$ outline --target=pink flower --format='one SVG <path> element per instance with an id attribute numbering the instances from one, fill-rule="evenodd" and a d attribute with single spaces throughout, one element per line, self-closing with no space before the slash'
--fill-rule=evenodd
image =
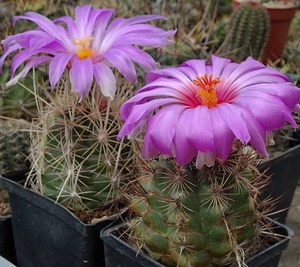
<path id="1" fill-rule="evenodd" d="M 123 104 L 120 111 L 122 119 L 126 121 L 119 134 L 119 138 L 128 134 L 134 138 L 141 133 L 145 124 L 147 125 L 142 152 L 142 157 L 147 158 L 155 157 L 159 152 L 166 155 L 176 157 L 177 163 L 181 165 L 188 163 L 196 156 L 196 164 L 199 168 L 204 164 L 211 166 L 217 157 L 223 161 L 228 157 L 235 139 L 239 139 L 244 144 L 250 143 L 258 152 L 267 157 L 266 147 L 267 137 L 271 131 L 284 125 L 286 121 L 297 127 L 290 111 L 300 111 L 299 105 L 300 99 L 300 89 L 292 84 L 285 75 L 274 69 L 266 66 L 250 57 L 240 64 L 232 63 L 227 59 L 211 56 L 211 65 L 206 65 L 205 60 L 189 60 L 177 68 L 169 68 L 149 72 L 146 78 L 147 84 L 137 92 L 133 97 Z"/>
<path id="2" fill-rule="evenodd" d="M 14 76 L 16 70 L 23 62 L 27 62 L 23 70 L 8 82 L 8 86 L 14 84 L 28 73 L 29 69 L 46 61 L 50 62 L 49 67 L 49 73 L 50 83 L 53 89 L 66 68 L 70 69 L 69 76 L 74 89 L 81 95 L 81 99 L 85 97 L 90 90 L 94 77 L 104 95 L 113 98 L 116 90 L 116 82 L 111 67 L 116 67 L 125 78 L 134 83 L 136 78 L 136 73 L 133 61 L 149 69 L 155 69 L 155 62 L 151 56 L 139 48 L 133 45 L 158 47 L 171 43 L 166 37 L 172 37 L 176 31 L 167 31 L 148 24 L 140 24 L 155 19 L 166 19 L 162 16 L 150 15 L 144 15 L 126 19 L 122 18 L 117 18 L 111 21 L 114 11 L 113 9 L 97 9 L 91 10 L 91 5 L 75 8 L 75 21 L 70 17 L 62 17 L 54 21 L 34 12 L 29 12 L 22 16 L 14 16 L 14 22 L 19 19 L 28 19 L 39 25 L 37 29 L 10 36 L 3 43 L 5 52 L 0 61 L 0 69 L 6 57 L 13 51 L 22 50 L 13 58 L 11 66 L 11 75 Z"/>

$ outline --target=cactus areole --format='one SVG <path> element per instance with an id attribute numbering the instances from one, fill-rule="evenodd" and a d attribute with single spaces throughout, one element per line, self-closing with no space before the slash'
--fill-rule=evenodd
<path id="1" fill-rule="evenodd" d="M 286 121 L 297 127 L 291 113 L 293 111 L 299 112 L 300 90 L 278 71 L 250 58 L 240 64 L 232 63 L 226 59 L 213 56 L 209 65 L 203 60 L 189 60 L 177 68 L 169 68 L 149 72 L 146 78 L 148 83 L 121 107 L 121 116 L 126 121 L 119 134 L 119 138 L 128 133 L 132 139 L 143 132 L 144 141 L 141 155 L 144 159 L 141 175 L 136 181 L 131 198 L 131 207 L 136 216 L 130 223 L 132 244 L 166 266 L 189 266 L 204 267 L 227 266 L 245 266 L 245 260 L 260 248 L 260 236 L 269 232 L 265 217 L 268 212 L 269 202 L 265 200 L 259 201 L 258 196 L 268 179 L 258 172 L 256 164 L 259 153 L 267 158 L 266 145 L 272 138 L 271 131 L 284 125 Z M 142 131 L 145 124 L 146 130 Z"/>

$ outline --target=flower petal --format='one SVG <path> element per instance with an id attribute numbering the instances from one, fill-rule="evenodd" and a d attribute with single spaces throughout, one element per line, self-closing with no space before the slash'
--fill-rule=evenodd
<path id="1" fill-rule="evenodd" d="M 215 151 L 217 155 L 222 161 L 226 160 L 229 154 L 235 138 L 234 134 L 232 132 L 225 121 L 222 118 L 220 110 L 217 108 L 211 108 L 210 110 L 210 114 L 212 125 L 212 129 L 214 140 L 215 147 Z"/>
<path id="2" fill-rule="evenodd" d="M 191 145 L 189 143 L 187 139 L 187 133 L 186 122 L 191 120 L 189 109 L 184 109 L 186 110 L 183 110 L 179 118 L 178 119 L 176 130 L 173 142 L 176 149 L 176 159 L 177 163 L 181 166 L 190 162 L 191 162 L 197 153 L 197 149 Z"/>
<path id="3" fill-rule="evenodd" d="M 79 37 L 91 36 L 93 23 L 89 23 L 89 20 L 95 19 L 95 17 L 91 18 L 89 17 L 90 15 L 90 11 L 92 7 L 92 5 L 86 5 L 84 6 L 77 6 L 75 9 L 76 26 L 78 37 L 81 38 Z"/>
<path id="4" fill-rule="evenodd" d="M 81 60 L 77 59 L 73 61 L 73 63 L 72 67 L 70 71 L 70 80 L 72 84 L 72 86 L 80 95 L 80 101 L 87 95 L 91 87 L 93 79 L 93 66 L 92 62 L 90 58 L 86 58 L 85 60 Z"/>
<path id="5" fill-rule="evenodd" d="M 93 69 L 94 75 L 96 80 L 100 87 L 102 94 L 113 99 L 116 91 L 116 80 L 114 75 L 110 68 L 106 65 L 102 63 L 96 63 L 98 64 L 94 64 Z"/>
<path id="6" fill-rule="evenodd" d="M 118 137 L 119 139 L 125 135 L 131 132 L 138 126 L 140 126 L 140 122 L 146 117 L 147 118 L 150 112 L 163 105 L 166 105 L 173 102 L 175 100 L 171 99 L 157 99 L 141 104 L 142 105 L 136 104 L 130 107 L 129 108 L 131 112 L 129 113 L 127 109 L 126 105 L 121 107 L 120 113 L 122 118 L 126 117 L 126 120 L 122 128 L 119 133 Z"/>
<path id="7" fill-rule="evenodd" d="M 52 59 L 49 65 L 49 74 L 50 84 L 52 88 L 53 89 L 59 80 L 66 67 L 66 66 L 72 57 L 74 55 L 70 54 L 66 54 L 62 53 L 60 54 L 59 54 Z"/>
<path id="8" fill-rule="evenodd" d="M 219 109 L 221 116 L 238 140 L 239 139 L 242 143 L 247 144 L 250 140 L 250 136 L 247 125 L 247 122 L 244 120 L 243 115 L 244 114 L 241 109 L 238 105 L 232 105 L 228 103 L 223 103 L 217 106 L 218 110 Z"/>
<path id="9" fill-rule="evenodd" d="M 251 136 L 250 142 L 255 149 L 264 157 L 267 158 L 268 156 L 268 154 L 266 150 L 266 130 L 256 121 L 255 117 L 250 114 L 252 113 L 246 112 L 244 113 L 243 114 L 244 118 L 247 122 L 248 129 Z"/>
<path id="10" fill-rule="evenodd" d="M 109 47 L 110 46 L 103 48 L 101 51 L 100 49 L 103 39 L 106 33 L 106 29 L 110 20 L 112 17 L 114 13 L 114 10 L 112 9 L 103 9 L 101 13 L 102 14 L 98 16 L 95 22 L 94 33 L 93 31 L 93 36 L 95 36 L 95 39 L 93 43 L 93 50 L 95 50 L 97 55 L 105 53 Z"/>
<path id="11" fill-rule="evenodd" d="M 119 71 L 125 78 L 133 83 L 135 83 L 136 77 L 136 72 L 133 64 L 130 59 L 124 52 L 117 49 L 110 49 L 110 50 L 104 53 L 103 55 L 107 60 L 111 62 L 113 66 L 117 68 Z"/>
<path id="12" fill-rule="evenodd" d="M 2 71 L 2 67 L 5 60 L 8 55 L 12 52 L 17 50 L 21 48 L 22 47 L 18 44 L 16 44 L 12 46 L 6 51 L 5 52 L 2 56 L 0 60 L 0 73 L 4 73 Z"/>
<path id="13" fill-rule="evenodd" d="M 51 57 L 47 56 L 39 56 L 41 57 L 36 57 L 31 59 L 25 66 L 21 72 L 8 82 L 7 81 L 6 86 L 10 86 L 16 84 L 20 78 L 22 78 L 26 76 L 28 72 L 31 68 L 44 62 L 52 59 Z"/>
<path id="14" fill-rule="evenodd" d="M 215 149 L 214 138 L 214 134 L 211 121 L 210 110 L 205 106 L 197 106 L 196 108 L 187 110 L 185 112 L 190 114 L 189 119 L 189 127 L 186 131 L 186 137 L 189 144 L 199 151 L 206 153 L 207 152 L 213 152 Z"/>
<path id="15" fill-rule="evenodd" d="M 184 108 L 186 108 L 181 105 L 168 105 L 155 114 L 152 118 L 154 127 L 151 128 L 148 126 L 147 130 L 152 141 L 157 150 L 166 155 L 172 156 L 173 150 L 173 140 L 175 133 L 178 119 Z M 156 127 L 159 123 L 160 127 Z"/>
<path id="16" fill-rule="evenodd" d="M 143 66 L 144 66 L 150 70 L 155 70 L 156 66 L 154 59 L 147 53 L 144 51 L 136 47 L 132 46 L 119 46 L 115 48 L 117 48 L 123 52 L 132 60 Z"/>
<path id="17" fill-rule="evenodd" d="M 145 159 L 150 159 L 155 157 L 159 151 L 157 150 L 152 141 L 149 135 L 149 133 L 150 132 L 146 131 L 144 139 L 144 141 L 141 153 L 141 157 Z M 151 116 L 148 121 L 147 126 L 151 128 L 153 127 L 153 120 Z"/>
<path id="18" fill-rule="evenodd" d="M 215 162 L 216 154 L 217 153 L 212 152 L 204 153 L 199 151 L 197 154 L 195 166 L 199 169 L 200 169 L 205 165 L 209 167 L 213 166 Z"/>

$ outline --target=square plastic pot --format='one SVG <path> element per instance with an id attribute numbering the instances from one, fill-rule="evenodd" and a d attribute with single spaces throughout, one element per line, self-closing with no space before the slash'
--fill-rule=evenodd
<path id="1" fill-rule="evenodd" d="M 14 242 L 12 226 L 11 220 L 11 216 L 0 216 L 0 255 L 4 258 L 8 260 L 13 263 L 16 263 L 16 259 Z M 1 263 L 0 266 L 2 266 Z"/>
<path id="2" fill-rule="evenodd" d="M 11 215 L 7 215 L 9 216 L 0 216 L 0 255 L 11 263 L 16 264 L 16 255 L 14 242 L 12 224 Z M 21 183 L 25 180 L 20 180 L 18 179 L 23 179 L 19 176 L 24 172 L 15 172 L 11 174 L 14 179 L 15 177 L 15 182 Z M 1 263 L 0 266 L 2 267 Z M 0 183 L 1 185 L 1 180 Z"/>
<path id="3" fill-rule="evenodd" d="M 270 196 L 274 199 L 278 199 L 275 210 L 280 212 L 270 216 L 272 218 L 281 223 L 285 222 L 288 212 L 288 210 L 291 204 L 297 184 L 300 178 L 300 170 L 299 166 L 300 154 L 300 146 L 299 144 L 294 147 L 279 155 L 265 162 L 258 167 L 261 172 L 266 171 L 265 174 L 271 177 L 270 183 L 265 189 L 262 193 L 261 198 L 264 199 Z"/>
<path id="4" fill-rule="evenodd" d="M 119 233 L 126 227 L 126 223 L 120 223 L 106 228 L 102 230 L 101 235 L 101 239 L 103 240 L 104 244 L 106 267 L 146 267 L 163 267 L 165 266 L 155 261 L 144 254 L 138 251 L 119 238 Z M 289 241 L 294 234 L 293 230 L 286 226 L 278 222 L 274 221 L 271 218 L 270 220 L 274 222 L 274 232 L 283 236 L 283 239 L 257 254 L 247 260 L 246 263 L 249 267 L 277 267 L 279 263 L 282 251 L 288 247 Z"/>
<path id="5" fill-rule="evenodd" d="M 69 267 L 84 267 L 105 266 L 103 243 L 99 236 L 101 230 L 115 220 L 116 216 L 112 216 L 93 224 L 86 224 L 82 222 L 66 208 L 62 205 L 27 188 L 20 184 L 13 181 L 17 177 L 11 176 L 2 177 L 2 186 L 9 192 L 9 196 L 11 208 L 11 216 L 18 267 L 56 267 L 60 266 Z M 24 173 L 18 175 L 24 178 Z"/>

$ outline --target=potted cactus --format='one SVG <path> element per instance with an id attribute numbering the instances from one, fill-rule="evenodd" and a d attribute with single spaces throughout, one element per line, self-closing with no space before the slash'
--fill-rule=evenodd
<path id="1" fill-rule="evenodd" d="M 224 41 L 221 51 L 224 54 L 228 57 L 237 62 L 240 62 L 244 60 L 249 56 L 259 60 L 263 55 L 264 49 L 268 39 L 269 31 L 269 27 L 270 21 L 269 16 L 266 10 L 263 6 L 256 3 L 250 3 L 246 2 L 239 6 L 234 11 L 231 15 L 230 19 L 227 26 L 227 37 Z"/>
<path id="2" fill-rule="evenodd" d="M 281 238 L 272 229 L 272 223 L 265 217 L 273 211 L 268 199 L 261 200 L 259 196 L 269 178 L 258 171 L 257 166 L 260 156 L 267 157 L 266 145 L 272 141 L 272 130 L 283 127 L 286 121 L 297 127 L 290 111 L 299 112 L 300 89 L 292 84 L 287 77 L 278 71 L 250 58 L 239 64 L 233 63 L 228 59 L 212 56 L 211 63 L 207 65 L 205 60 L 190 60 L 175 68 L 168 68 L 149 72 L 146 77 L 147 84 L 136 92 L 134 96 L 121 106 L 121 116 L 126 121 L 118 136 L 120 138 L 128 134 L 133 138 L 142 133 L 143 143 L 141 154 L 143 161 L 142 168 L 129 195 L 131 202 L 130 207 L 136 217 L 126 223 L 127 227 L 120 236 L 136 248 L 136 254 L 144 253 L 165 266 L 246 266 L 248 258 L 264 248 L 265 237 Z M 110 247 L 109 252 L 112 258 L 127 254 L 119 248 L 114 253 Z M 108 230 L 103 232 L 102 239 L 109 244 L 110 234 Z M 135 266 L 156 266 L 144 262 Z M 116 266 L 107 261 L 106 266 Z M 277 249 L 276 256 L 280 254 Z"/>
<path id="3" fill-rule="evenodd" d="M 267 62 L 267 60 L 275 61 L 281 57 L 287 38 L 291 22 L 296 12 L 299 5 L 299 0 L 276 0 L 272 1 L 266 0 L 232 0 L 232 9 L 234 10 L 239 7 L 241 3 L 247 2 L 255 5 L 263 6 L 266 10 L 269 16 L 270 20 L 270 29 L 269 33 L 268 40 L 265 46 L 265 52 L 264 61 Z"/>
<path id="4" fill-rule="evenodd" d="M 120 18 L 113 19 L 114 9 L 92 9 L 91 5 L 75 7 L 75 20 L 70 17 L 62 17 L 53 21 L 32 11 L 20 16 L 14 17 L 14 21 L 25 19 L 37 24 L 39 28 L 8 37 L 3 43 L 5 51 L 0 61 L 1 66 L 8 55 L 15 51 L 20 51 L 14 58 L 11 70 L 13 78 L 6 85 L 13 85 L 21 78 L 26 77 L 29 69 L 42 63 L 49 63 L 49 80 L 52 91 L 44 90 L 45 97 L 35 94 L 39 115 L 32 125 L 30 134 L 32 141 L 30 158 L 32 162 L 25 187 L 13 182 L 8 178 L 2 178 L 3 185 L 10 193 L 11 208 L 17 255 L 18 266 L 103 266 L 102 244 L 99 235 L 100 229 L 115 219 L 114 215 L 122 206 L 122 185 L 134 170 L 134 154 L 132 150 L 133 144 L 129 139 L 115 140 L 123 122 L 119 117 L 119 107 L 133 92 L 133 84 L 136 79 L 136 71 L 132 60 L 146 69 L 156 69 L 156 63 L 145 51 L 134 45 L 159 47 L 170 43 L 169 37 L 174 35 L 175 31 L 166 31 L 146 22 L 165 17 L 153 15 L 144 15 L 126 19 Z M 16 76 L 15 71 L 24 61 L 26 64 Z"/>
<path id="5" fill-rule="evenodd" d="M 1 75 L 0 82 L 0 167 L 0 174 L 5 174 L 18 171 L 29 168 L 30 163 L 28 159 L 29 151 L 29 130 L 30 120 L 33 116 L 37 115 L 37 111 L 33 95 L 30 89 L 30 83 L 32 83 L 32 79 L 29 75 L 21 82 L 10 87 L 5 87 L 5 83 L 9 80 L 9 68 L 4 65 L 4 74 Z M 15 253 L 10 211 L 10 205 L 7 191 L 0 185 L 0 201 L 1 205 L 0 220 L 0 254 L 15 264 Z M 41 73 L 37 71 L 35 76 L 37 80 L 40 80 Z"/>

